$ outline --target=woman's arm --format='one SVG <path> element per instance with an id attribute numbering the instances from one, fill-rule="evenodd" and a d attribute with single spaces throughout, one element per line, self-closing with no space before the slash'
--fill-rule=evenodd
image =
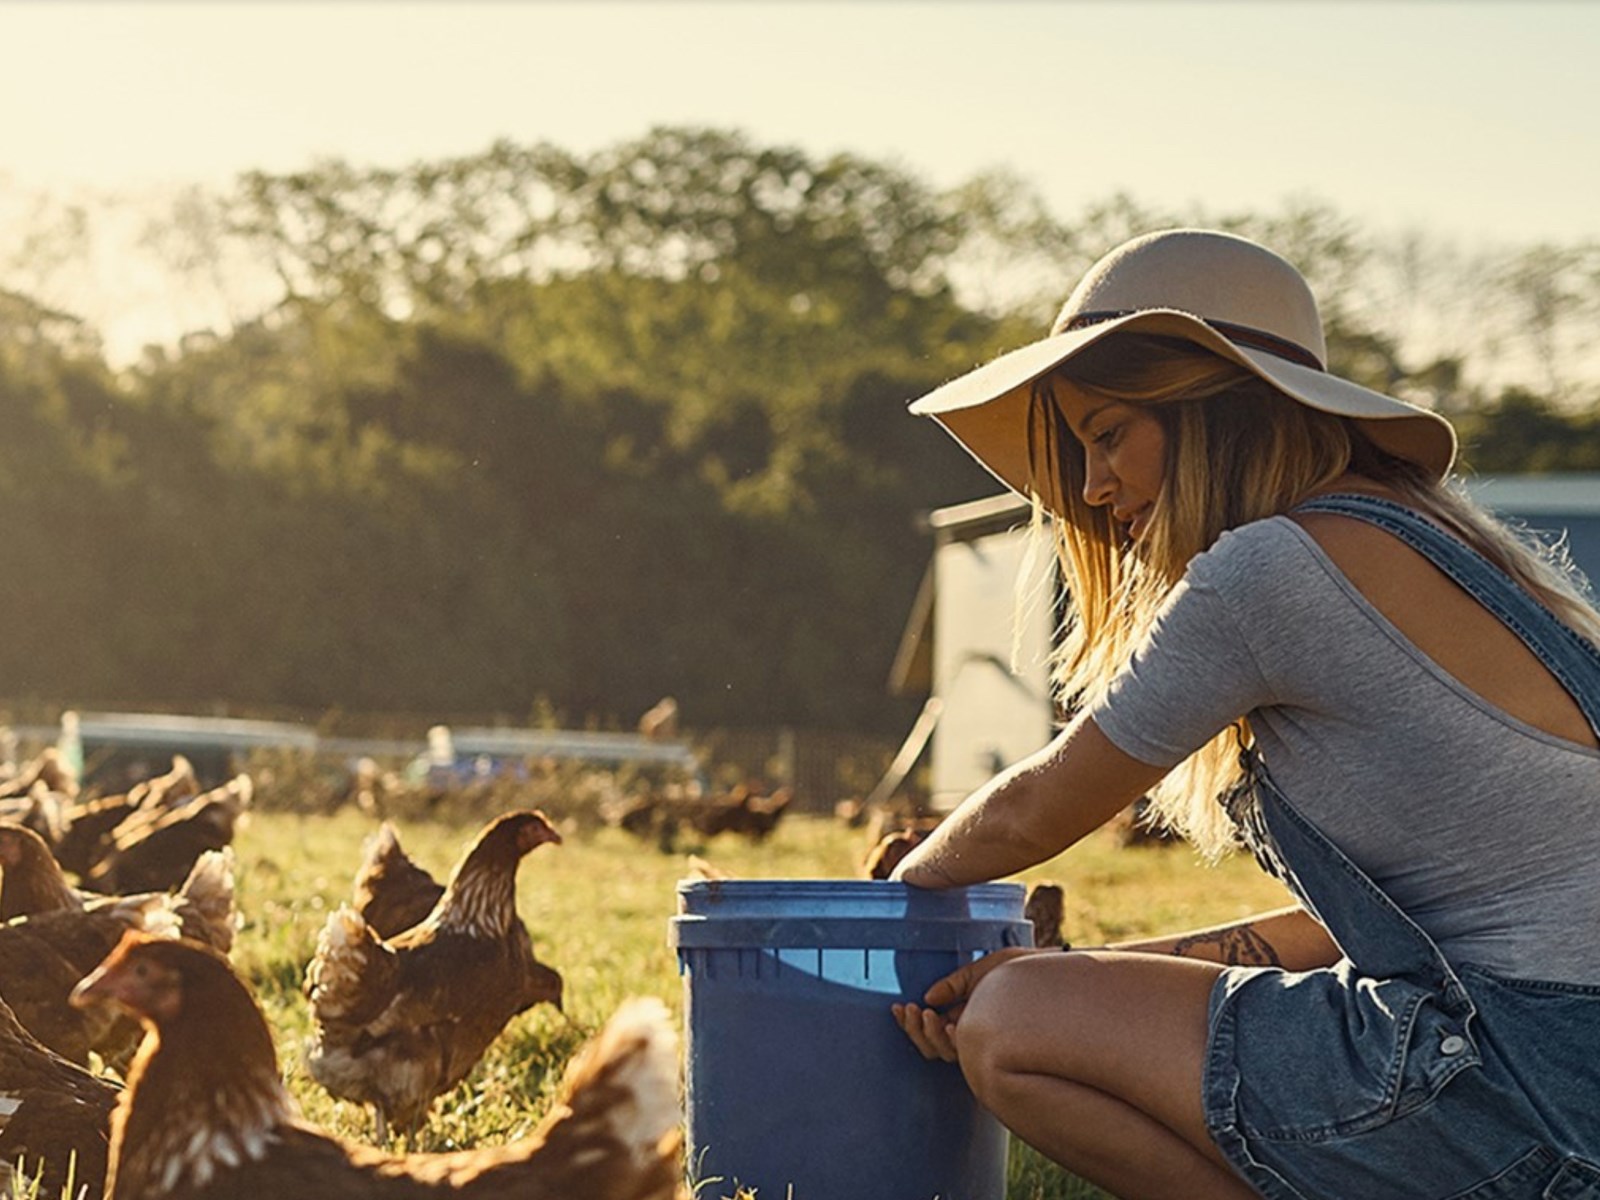
<path id="1" fill-rule="evenodd" d="M 1106 950 L 1146 952 L 1192 958 L 1224 965 L 1253 965 L 1278 966 L 1290 970 L 1309 970 L 1334 964 L 1343 955 L 1324 927 L 1300 906 L 1291 906 L 1232 923 L 1175 935 L 1105 945 Z"/>
<path id="2" fill-rule="evenodd" d="M 1004 877 L 1048 859 L 1080 840 L 1148 791 L 1167 771 L 1132 758 L 1114 745 L 1087 714 L 1080 714 L 1043 749 L 1001 772 L 967 798 L 898 865 L 891 878 L 924 888 L 961 886 Z"/>
<path id="3" fill-rule="evenodd" d="M 1166 772 L 1129 756 L 1111 743 L 1087 714 L 1081 714 L 1042 750 L 1004 770 L 972 794 L 899 864 L 891 878 L 925 888 L 961 886 L 1004 877 L 1051 858 L 1093 831 L 1150 789 Z M 1115 944 L 1104 949 L 1175 955 L 1224 964 L 1260 964 L 1300 970 L 1332 965 L 1342 952 L 1318 921 L 1297 905 L 1228 924 L 1174 935 Z"/>

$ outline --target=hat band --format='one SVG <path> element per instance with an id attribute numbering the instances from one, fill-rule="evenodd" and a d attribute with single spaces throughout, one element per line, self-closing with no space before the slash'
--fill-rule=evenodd
<path id="1" fill-rule="evenodd" d="M 1198 317 L 1203 323 L 1234 342 L 1267 352 L 1318 371 L 1326 371 L 1325 366 L 1312 352 L 1297 343 L 1266 331 L 1217 319 Z M 1060 332 L 1068 332 L 1132 315 L 1145 310 L 1128 309 L 1090 311 L 1075 315 Z"/>

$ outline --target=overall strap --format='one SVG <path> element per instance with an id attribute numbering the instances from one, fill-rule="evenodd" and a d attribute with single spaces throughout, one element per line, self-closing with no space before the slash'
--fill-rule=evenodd
<path id="1" fill-rule="evenodd" d="M 1320 496 L 1303 502 L 1292 511 L 1330 513 L 1362 520 L 1386 530 L 1424 556 L 1512 630 L 1545 665 L 1577 703 L 1595 734 L 1600 739 L 1600 649 L 1573 630 L 1477 551 L 1403 505 L 1375 496 L 1342 493 Z"/>

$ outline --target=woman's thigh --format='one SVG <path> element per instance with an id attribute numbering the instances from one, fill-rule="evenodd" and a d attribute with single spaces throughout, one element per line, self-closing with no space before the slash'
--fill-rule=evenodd
<path id="1" fill-rule="evenodd" d="M 978 1090 L 1007 1073 L 1047 1074 L 1071 1080 L 1120 1099 L 1163 1124 L 1219 1164 L 1225 1162 L 1212 1141 L 1204 1120 L 1202 1082 L 1206 1054 L 1210 992 L 1221 970 L 1217 965 L 1167 956 L 1105 950 L 1024 956 L 998 967 L 981 981 L 957 1023 L 957 1043 L 963 1067 Z"/>

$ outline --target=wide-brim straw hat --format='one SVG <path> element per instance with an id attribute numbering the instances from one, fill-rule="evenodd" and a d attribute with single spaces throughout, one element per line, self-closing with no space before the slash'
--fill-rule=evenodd
<path id="1" fill-rule="evenodd" d="M 1449 422 L 1437 413 L 1366 388 L 1327 372 L 1323 329 L 1314 296 L 1300 272 L 1278 254 L 1239 236 L 1198 229 L 1173 229 L 1146 234 L 1118 246 L 1092 266 L 1067 300 L 1048 336 L 1003 355 L 912 402 L 910 412 L 933 417 L 1004 484 L 1025 497 L 1034 494 L 1027 436 L 1033 382 L 1109 336 L 1134 333 L 1183 338 L 1251 371 L 1290 398 L 1316 409 L 1356 420 L 1377 446 L 1425 468 L 1436 480 L 1446 476 L 1456 453 L 1456 436 Z"/>

